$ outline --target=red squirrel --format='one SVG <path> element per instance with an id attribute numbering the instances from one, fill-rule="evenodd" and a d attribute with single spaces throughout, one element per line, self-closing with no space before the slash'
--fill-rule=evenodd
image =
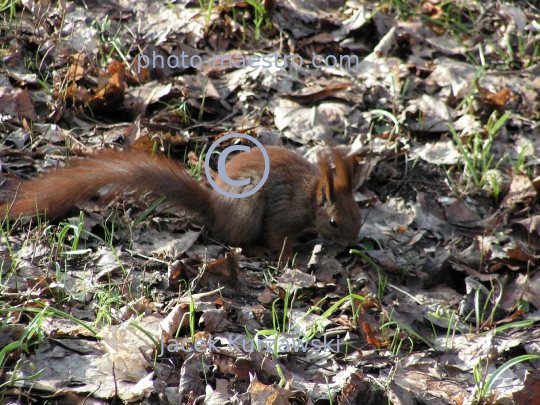
<path id="1" fill-rule="evenodd" d="M 124 194 L 149 192 L 149 198 L 157 199 L 165 195 L 168 206 L 187 211 L 217 239 L 229 245 L 242 247 L 263 246 L 278 258 L 283 248 L 283 259 L 292 258 L 292 242 L 304 231 L 315 228 L 326 237 L 342 245 L 356 245 L 361 223 L 361 213 L 353 197 L 355 160 L 331 148 L 334 169 L 329 154 L 318 154 L 318 166 L 284 148 L 267 146 L 266 150 L 270 160 L 270 173 L 263 187 L 256 193 L 245 198 L 231 198 L 205 186 L 190 177 L 184 166 L 161 155 L 153 157 L 143 152 L 132 150 L 119 151 L 109 150 L 84 159 L 74 161 L 69 167 L 61 168 L 20 184 L 14 202 L 0 205 L 0 216 L 7 212 L 9 219 L 14 219 L 21 215 L 30 216 L 45 212 L 50 220 L 60 218 L 76 205 L 82 204 L 97 197 L 102 204 Z M 237 154 L 227 162 L 225 168 L 228 176 L 236 181 L 251 178 L 250 184 L 240 187 L 230 185 L 217 176 L 215 181 L 220 188 L 231 193 L 243 193 L 256 186 L 264 174 L 264 161 L 261 151 L 256 147 L 249 152 Z"/>

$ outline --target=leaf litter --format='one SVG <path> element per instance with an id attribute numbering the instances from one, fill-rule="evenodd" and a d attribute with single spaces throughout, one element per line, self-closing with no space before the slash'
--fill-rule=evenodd
<path id="1" fill-rule="evenodd" d="M 313 157 L 322 144 L 342 145 L 364 168 L 354 193 L 365 220 L 354 252 L 346 251 L 310 233 L 295 245 L 295 263 L 267 262 L 221 245 L 177 212 L 158 207 L 149 212 L 144 200 L 111 201 L 107 207 L 83 206 L 84 225 L 78 216 L 61 223 L 34 223 L 12 228 L 3 223 L 1 238 L 0 387 L 2 401 L 77 403 L 255 403 L 472 404 L 534 404 L 539 390 L 540 321 L 539 224 L 539 27 L 535 2 L 360 2 L 355 0 L 327 2 L 273 1 L 76 2 L 23 0 L 2 9 L 0 91 L 0 199 L 12 199 L 18 178 L 28 178 L 98 149 L 128 145 L 151 153 L 157 148 L 190 165 L 193 176 L 200 176 L 203 150 L 224 133 L 242 132 Z M 201 60 L 201 66 L 146 66 L 140 55 L 156 60 Z M 277 55 L 278 66 L 254 67 L 244 62 L 251 56 Z M 284 66 L 284 55 L 301 55 L 303 66 Z M 231 65 L 211 63 L 227 55 Z"/>

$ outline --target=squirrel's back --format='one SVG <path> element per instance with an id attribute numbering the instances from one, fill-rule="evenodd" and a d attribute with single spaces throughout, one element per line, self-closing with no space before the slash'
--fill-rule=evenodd
<path id="1" fill-rule="evenodd" d="M 243 198 L 235 199 L 229 198 L 220 194 L 215 197 L 218 202 L 213 207 L 216 211 L 213 216 L 217 233 L 224 240 L 230 241 L 232 245 L 239 244 L 251 230 L 260 230 L 249 242 L 265 237 L 263 244 L 267 244 L 269 235 L 273 226 L 281 228 L 281 232 L 291 233 L 297 233 L 299 228 L 309 228 L 313 223 L 316 189 L 320 176 L 318 167 L 297 154 L 284 148 L 271 146 L 265 148 L 269 156 L 270 164 L 269 176 L 261 189 L 253 195 Z M 226 164 L 226 170 L 229 177 L 234 180 L 250 179 L 250 183 L 244 187 L 232 186 L 223 181 L 220 177 L 216 177 L 216 184 L 227 192 L 236 193 L 244 193 L 252 189 L 261 181 L 264 171 L 264 161 L 261 151 L 257 148 L 253 148 L 250 152 L 236 155 Z"/>

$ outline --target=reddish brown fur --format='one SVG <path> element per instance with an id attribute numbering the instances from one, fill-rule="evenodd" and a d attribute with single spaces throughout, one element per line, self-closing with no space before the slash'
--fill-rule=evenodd
<path id="1" fill-rule="evenodd" d="M 28 182 L 23 182 L 17 192 L 17 199 L 9 209 L 9 216 L 12 220 L 20 215 L 35 215 L 38 209 L 39 213 L 46 212 L 49 219 L 58 219 L 76 205 L 82 204 L 94 198 L 104 202 L 124 193 L 140 193 L 148 191 L 160 197 L 164 195 L 169 203 L 179 205 L 183 208 L 205 216 L 209 213 L 204 209 L 211 195 L 211 191 L 201 186 L 190 177 L 182 166 L 164 157 L 152 157 L 144 153 L 132 151 L 121 152 L 114 150 L 108 150 L 88 159 L 76 160 L 70 167 L 59 169 Z M 178 188 L 170 187 L 174 183 Z M 0 210 L 5 211 L 5 204 Z M 185 198 L 188 193 L 191 198 Z"/>
<path id="2" fill-rule="evenodd" d="M 57 170 L 28 182 L 22 182 L 16 200 L 9 208 L 9 217 L 13 219 L 21 215 L 36 215 L 36 205 L 41 213 L 46 211 L 48 218 L 60 218 L 73 207 L 95 198 L 105 202 L 123 194 L 149 192 L 152 200 L 165 195 L 168 205 L 190 212 L 215 236 L 224 242 L 234 246 L 265 245 L 274 255 L 278 255 L 287 237 L 284 255 L 287 259 L 292 256 L 292 243 L 303 231 L 312 228 L 341 244 L 352 244 L 356 242 L 361 222 L 360 212 L 352 196 L 353 161 L 333 150 L 332 155 L 335 167 L 333 171 L 327 154 L 319 156 L 319 168 L 296 154 L 283 148 L 266 147 L 270 160 L 270 174 L 263 188 L 250 197 L 238 199 L 229 198 L 203 186 L 191 178 L 182 166 L 164 157 L 152 157 L 141 152 L 131 151 L 106 151 L 87 159 L 78 160 L 69 167 Z M 264 171 L 264 162 L 259 149 L 234 156 L 226 165 L 226 170 L 230 178 L 238 180 L 250 177 L 252 182 L 246 187 L 232 187 L 217 177 L 216 184 L 230 192 L 245 192 L 259 183 Z M 9 206 L 5 204 L 0 207 L 0 212 L 5 211 Z M 331 218 L 338 227 L 330 225 Z"/>

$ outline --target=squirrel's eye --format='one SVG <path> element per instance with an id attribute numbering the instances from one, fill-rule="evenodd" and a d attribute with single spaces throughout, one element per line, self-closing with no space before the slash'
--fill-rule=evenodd
<path id="1" fill-rule="evenodd" d="M 337 226 L 338 226 L 336 221 L 334 219 L 330 219 L 330 225 L 335 228 L 337 228 Z"/>

